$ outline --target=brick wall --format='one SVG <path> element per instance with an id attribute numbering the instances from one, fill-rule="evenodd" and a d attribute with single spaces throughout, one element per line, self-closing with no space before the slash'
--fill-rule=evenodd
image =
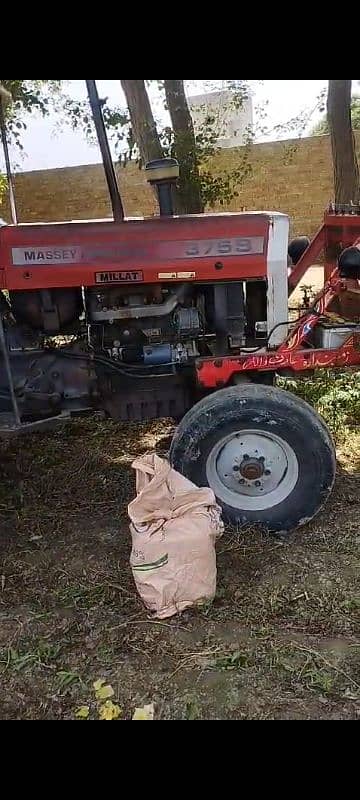
<path id="1" fill-rule="evenodd" d="M 291 219 L 294 235 L 305 234 L 310 236 L 314 234 L 321 224 L 324 211 L 334 196 L 332 155 L 330 137 L 323 136 L 304 139 L 258 145 L 252 148 L 251 156 L 252 174 L 241 187 L 239 197 L 230 203 L 229 211 L 244 206 L 249 210 L 273 210 L 288 213 Z M 239 151 L 222 151 L 216 160 L 216 168 L 220 165 L 228 168 L 239 163 Z M 360 134 L 356 134 L 357 151 L 360 159 Z"/>
<path id="2" fill-rule="evenodd" d="M 332 164 L 330 138 L 325 136 L 301 140 L 255 145 L 251 152 L 252 174 L 239 189 L 239 197 L 230 203 L 228 210 L 234 211 L 244 207 L 250 210 L 276 210 L 288 213 L 293 220 L 293 233 L 313 234 L 320 225 L 324 210 L 333 196 Z M 111 215 L 106 185 L 101 164 L 71 168 L 23 173 L 16 176 L 16 191 L 20 220 L 26 222 L 105 218 Z M 119 181 L 127 216 L 147 215 L 156 213 L 156 205 L 154 197 L 144 178 L 144 174 L 133 163 L 125 168 L 118 168 Z M 212 166 L 214 173 L 237 166 L 242 158 L 242 150 L 223 150 L 215 157 Z M 0 216 L 9 220 L 9 211 L 5 200 L 0 209 Z M 360 156 L 360 134 L 357 134 L 357 148 Z"/>

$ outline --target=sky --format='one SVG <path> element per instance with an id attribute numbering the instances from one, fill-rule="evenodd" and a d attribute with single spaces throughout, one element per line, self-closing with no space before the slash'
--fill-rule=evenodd
<path id="1" fill-rule="evenodd" d="M 99 149 L 88 144 L 80 131 L 75 132 L 65 127 L 60 131 L 55 117 L 44 119 L 32 115 L 28 121 L 28 127 L 23 137 L 24 155 L 20 161 L 18 153 L 14 154 L 17 164 L 17 169 L 21 171 L 35 170 L 94 163 L 100 162 Z M 303 112 L 307 112 L 315 107 L 319 96 L 326 86 L 327 80 L 270 80 L 261 82 L 255 80 L 253 101 L 255 113 L 255 119 L 260 120 L 260 115 L 266 106 L 266 127 L 268 131 L 266 138 L 280 138 L 272 131 L 275 125 L 286 123 Z M 119 81 L 98 80 L 99 96 L 109 98 L 109 102 L 122 105 L 123 99 Z M 80 99 L 85 98 L 85 82 L 77 80 L 68 81 L 67 91 L 75 98 Z M 190 93 L 195 94 L 204 90 L 204 81 L 192 81 Z M 161 118 L 164 113 L 160 102 L 157 98 L 155 102 L 157 116 Z M 315 112 L 313 119 L 314 124 L 319 119 L 319 113 Z M 214 82 L 221 88 L 222 81 Z"/>

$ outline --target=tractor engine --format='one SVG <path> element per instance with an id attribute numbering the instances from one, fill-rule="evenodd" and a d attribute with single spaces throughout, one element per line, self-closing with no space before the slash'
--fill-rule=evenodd
<path id="1" fill-rule="evenodd" d="M 10 291 L 8 304 L 2 294 L 3 313 L 6 321 L 6 340 L 13 372 L 19 406 L 26 418 L 59 413 L 65 409 L 75 413 L 95 408 L 104 410 L 114 418 L 122 420 L 136 420 L 161 416 L 181 416 L 196 399 L 193 372 L 195 359 L 239 353 L 247 348 L 262 347 L 267 329 L 267 287 L 265 281 L 221 283 L 150 284 L 131 286 L 105 286 L 76 290 Z M 0 410 L 9 410 L 5 364 L 0 360 Z"/>
<path id="2" fill-rule="evenodd" d="M 142 364 L 146 366 L 156 366 L 187 362 L 190 356 L 199 355 L 197 343 L 202 333 L 205 334 L 206 322 L 201 320 L 201 294 L 191 292 L 191 287 L 181 284 L 176 287 L 156 285 L 134 288 L 112 288 L 100 290 L 89 290 L 86 295 L 87 313 L 94 347 L 103 351 L 116 360 L 125 364 Z"/>

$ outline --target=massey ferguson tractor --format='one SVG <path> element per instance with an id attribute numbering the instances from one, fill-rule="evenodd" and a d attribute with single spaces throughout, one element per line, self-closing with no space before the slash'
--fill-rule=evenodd
<path id="1" fill-rule="evenodd" d="M 160 216 L 148 219 L 125 219 L 95 81 L 86 81 L 113 208 L 112 220 L 45 224 L 0 224 L 0 345 L 0 426 L 2 435 L 35 430 L 72 416 L 99 411 L 123 423 L 173 417 L 178 423 L 169 455 L 175 468 L 199 485 L 212 487 L 226 517 L 235 526 L 256 522 L 273 532 L 287 532 L 308 522 L 320 511 L 332 490 L 336 469 L 335 447 L 326 425 L 310 406 L 291 394 L 273 387 L 277 376 L 307 376 L 318 370 L 360 366 L 360 209 L 353 207 L 331 208 L 313 242 L 301 238 L 289 244 L 289 218 L 284 214 L 269 212 L 174 217 L 172 193 L 179 174 L 178 163 L 170 158 L 147 164 L 146 177 L 158 195 Z M 289 321 L 289 295 L 324 252 L 324 287 L 311 306 L 297 321 Z M 3 115 L 2 130 L 10 190 L 12 186 Z M 15 202 L 13 197 L 13 223 L 17 223 Z"/>

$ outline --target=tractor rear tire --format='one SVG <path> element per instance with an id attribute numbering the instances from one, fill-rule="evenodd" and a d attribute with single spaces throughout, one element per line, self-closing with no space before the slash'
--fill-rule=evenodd
<path id="1" fill-rule="evenodd" d="M 270 532 L 285 534 L 310 522 L 324 506 L 333 488 L 336 472 L 336 457 L 334 443 L 325 422 L 306 402 L 283 390 L 254 384 L 248 384 L 225 389 L 208 396 L 190 410 L 178 427 L 172 443 L 170 455 L 172 466 L 197 485 L 211 487 L 223 509 L 224 520 L 237 526 L 258 523 Z"/>

